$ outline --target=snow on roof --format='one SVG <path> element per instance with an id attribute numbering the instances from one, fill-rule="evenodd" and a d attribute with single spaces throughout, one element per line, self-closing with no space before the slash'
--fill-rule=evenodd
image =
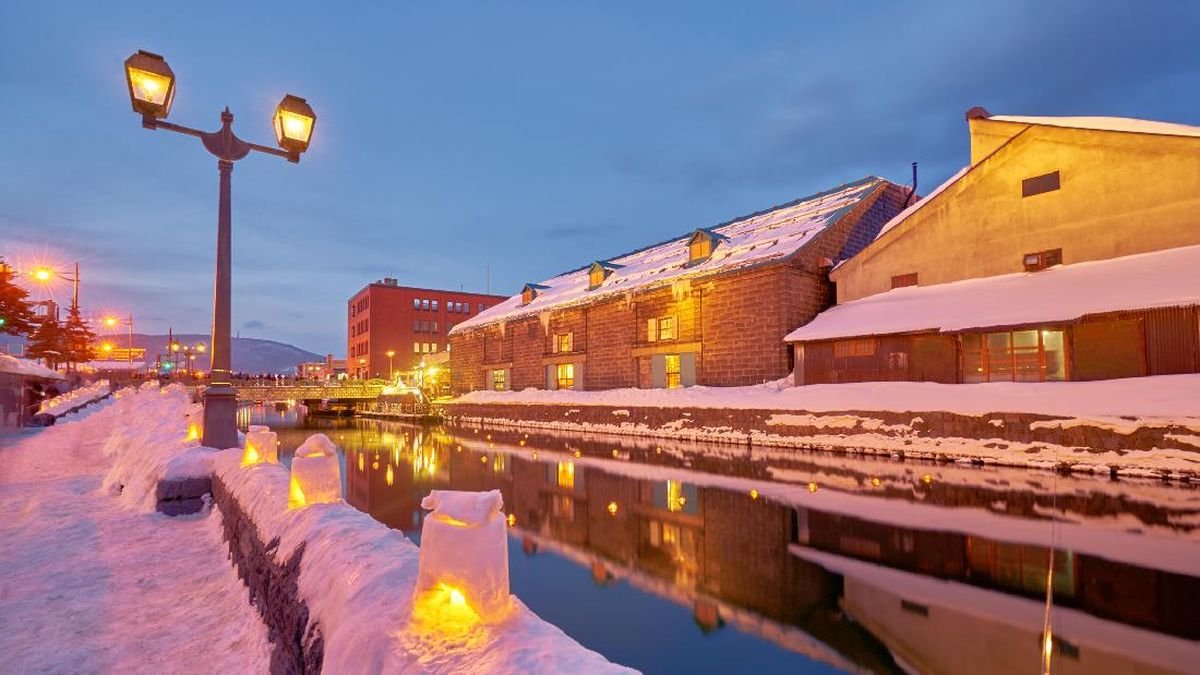
<path id="1" fill-rule="evenodd" d="M 0 354 L 0 373 L 5 373 L 50 379 L 65 379 L 62 375 L 35 362 L 5 354 Z"/>
<path id="2" fill-rule="evenodd" d="M 718 241 L 710 257 L 702 262 L 689 265 L 687 244 L 696 231 L 605 261 L 613 270 L 601 286 L 589 292 L 588 274 L 591 264 L 541 282 L 535 300 L 522 306 L 520 293 L 453 327 L 451 334 L 467 329 L 556 308 L 585 303 L 647 287 L 661 286 L 673 281 L 785 259 L 799 250 L 816 235 L 837 221 L 887 181 L 877 177 L 869 176 L 854 182 L 711 228 L 702 228 L 716 236 Z"/>
<path id="3" fill-rule="evenodd" d="M 1107 131 L 1196 137 L 1200 137 L 1200 127 L 1175 123 L 1118 117 L 1082 116 L 1021 116 L 992 115 L 986 118 L 993 121 Z"/>
<path id="4" fill-rule="evenodd" d="M 1200 245 L 1196 245 L 1105 260 L 1057 266 L 1043 271 L 978 278 L 930 286 L 914 286 L 895 289 L 830 308 L 784 338 L 788 342 L 928 331 L 954 331 L 985 327 L 1068 321 L 1090 314 L 1135 309 L 1200 304 Z"/>

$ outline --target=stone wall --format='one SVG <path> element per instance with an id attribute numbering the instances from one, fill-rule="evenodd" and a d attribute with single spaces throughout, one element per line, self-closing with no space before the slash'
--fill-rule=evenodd
<path id="1" fill-rule="evenodd" d="M 278 537 L 264 543 L 256 527 L 236 499 L 217 476 L 212 479 L 212 494 L 215 505 L 222 513 L 224 537 L 229 544 L 231 560 L 248 589 L 251 603 L 257 608 L 265 623 L 272 643 L 271 672 L 277 674 L 319 673 L 322 667 L 323 641 L 319 625 L 310 622 L 308 606 L 298 595 L 298 581 L 305 547 L 302 543 L 290 558 L 282 563 L 276 561 L 274 555 L 279 543 Z"/>
<path id="2" fill-rule="evenodd" d="M 860 449 L 914 457 L 939 458 L 943 453 L 938 448 L 943 440 L 976 441 L 990 448 L 1005 450 L 1012 444 L 1013 465 L 1025 465 L 1020 456 L 1023 451 L 1040 446 L 1060 446 L 1067 449 L 1081 449 L 1088 453 L 1166 449 L 1200 453 L 1200 449 L 1186 441 L 1196 433 L 1187 427 L 1172 425 L 1116 425 L 1038 414 L 1002 412 L 973 415 L 940 411 L 912 412 L 866 411 L 857 410 L 815 412 L 784 410 L 533 404 L 486 404 L 452 403 L 442 406 L 442 416 L 449 421 L 523 425 L 530 427 L 663 437 L 753 445 L 832 449 Z"/>

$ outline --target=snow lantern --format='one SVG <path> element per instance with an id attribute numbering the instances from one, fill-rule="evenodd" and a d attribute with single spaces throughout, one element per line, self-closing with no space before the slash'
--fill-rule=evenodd
<path id="1" fill-rule="evenodd" d="M 268 426 L 251 425 L 245 436 L 245 441 L 242 465 L 247 466 L 259 463 L 278 463 L 278 445 L 277 434 L 271 431 Z"/>
<path id="2" fill-rule="evenodd" d="M 505 619 L 511 607 L 509 583 L 506 526 L 502 496 L 499 490 L 472 492 L 434 490 L 422 500 L 421 507 L 431 511 L 423 521 L 416 593 L 440 592 L 447 595 L 451 605 L 466 605 L 484 622 L 495 623 Z"/>
<path id="3" fill-rule="evenodd" d="M 292 461 L 289 497 L 289 508 L 296 508 L 313 504 L 338 501 L 341 497 L 341 470 L 335 444 L 323 434 L 318 433 L 311 436 L 296 450 Z"/>

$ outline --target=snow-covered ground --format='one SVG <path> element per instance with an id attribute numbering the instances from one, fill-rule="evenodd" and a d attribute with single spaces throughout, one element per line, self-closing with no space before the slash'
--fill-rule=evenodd
<path id="1" fill-rule="evenodd" d="M 265 629 L 228 560 L 226 547 L 220 539 L 220 513 L 170 518 L 146 509 L 144 501 L 117 497 L 103 483 L 115 460 L 103 451 L 111 430 L 130 423 L 130 412 L 152 398 L 169 399 L 173 396 L 150 390 L 101 403 L 0 450 L 0 670 L 5 672 L 238 673 L 268 672 L 270 648 Z M 183 437 L 183 417 L 141 416 L 141 425 Z M 187 401 L 177 398 L 171 406 L 181 413 Z"/>
<path id="2" fill-rule="evenodd" d="M 790 410 L 813 412 L 846 411 L 884 411 L 907 412 L 943 411 L 971 415 L 1004 412 L 1023 412 L 1112 422 L 1119 417 L 1138 417 L 1164 424 L 1173 422 L 1200 429 L 1200 375 L 1192 374 L 1081 382 L 946 384 L 906 382 L 880 382 L 790 386 L 786 380 L 745 387 L 692 387 L 684 389 L 624 389 L 592 391 L 526 389 L 521 391 L 475 391 L 458 398 L 454 402 L 479 403 L 589 405 Z"/>

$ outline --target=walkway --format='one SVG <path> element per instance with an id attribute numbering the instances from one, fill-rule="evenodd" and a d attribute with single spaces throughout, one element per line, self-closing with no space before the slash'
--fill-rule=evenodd
<path id="1" fill-rule="evenodd" d="M 101 451 L 112 420 L 92 413 L 104 403 L 0 449 L 0 670 L 7 672 L 252 673 L 269 671 L 270 648 L 264 627 L 230 565 L 220 537 L 219 514 L 175 518 L 134 511 L 115 496 L 99 493 L 102 481 L 111 461 Z"/>

